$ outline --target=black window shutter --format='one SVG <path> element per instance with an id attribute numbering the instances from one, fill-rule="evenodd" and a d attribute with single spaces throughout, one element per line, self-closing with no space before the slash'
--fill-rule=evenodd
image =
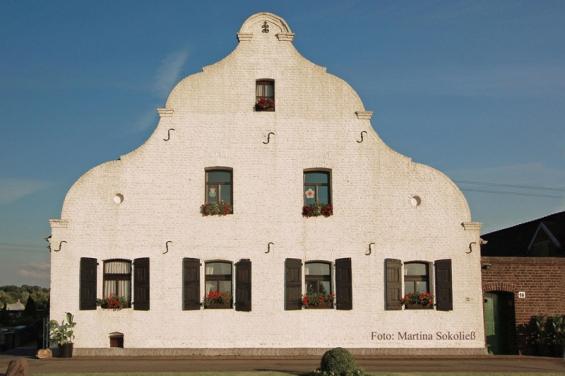
<path id="1" fill-rule="evenodd" d="M 200 260 L 193 258 L 183 258 L 183 310 L 199 310 L 201 306 L 200 297 Z"/>
<path id="2" fill-rule="evenodd" d="M 80 268 L 79 309 L 82 310 L 95 310 L 96 308 L 97 273 L 97 259 L 82 257 L 80 260 Z"/>
<path id="3" fill-rule="evenodd" d="M 351 262 L 351 258 L 342 258 L 340 259 L 336 259 L 336 309 L 341 310 L 352 310 L 352 283 Z"/>
<path id="4" fill-rule="evenodd" d="M 453 309 L 452 286 L 452 274 L 451 259 L 435 260 L 435 274 L 436 296 L 436 310 L 448 311 Z"/>
<path id="5" fill-rule="evenodd" d="M 402 308 L 401 302 L 402 292 L 402 284 L 401 261 L 396 259 L 385 259 L 385 310 L 401 310 Z"/>
<path id="6" fill-rule="evenodd" d="M 302 261 L 299 259 L 293 259 L 289 258 L 285 260 L 285 310 L 298 310 L 302 308 L 301 296 L 302 290 L 302 271 L 301 273 Z"/>
<path id="7" fill-rule="evenodd" d="M 251 261 L 248 259 L 241 259 L 236 265 L 236 302 L 235 307 L 237 311 L 251 311 L 252 286 L 251 271 Z"/>
<path id="8" fill-rule="evenodd" d="M 139 258 L 134 260 L 134 299 L 133 304 L 135 310 L 149 310 L 150 306 L 150 265 L 149 258 Z"/>

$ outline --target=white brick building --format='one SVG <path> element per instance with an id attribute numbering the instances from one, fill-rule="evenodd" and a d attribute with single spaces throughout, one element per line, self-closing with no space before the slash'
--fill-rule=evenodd
<path id="1" fill-rule="evenodd" d="M 470 210 L 460 190 L 441 172 L 417 163 L 387 147 L 371 127 L 371 115 L 350 85 L 301 56 L 292 44 L 294 35 L 284 20 L 270 13 L 257 13 L 246 20 L 237 34 L 239 43 L 229 56 L 182 80 L 171 92 L 153 135 L 135 151 L 91 169 L 73 185 L 65 199 L 60 219 L 51 220 L 51 319 L 61 319 L 67 311 L 76 315 L 75 354 L 229 354 L 267 354 L 318 353 L 329 347 L 342 346 L 360 353 L 392 352 L 481 353 L 484 347 L 478 223 L 471 222 Z M 434 306 L 401 304 L 400 297 L 415 290 L 433 294 Z M 126 308 L 115 310 L 96 306 L 96 298 L 120 296 Z M 223 210 L 227 215 L 203 215 Z"/>

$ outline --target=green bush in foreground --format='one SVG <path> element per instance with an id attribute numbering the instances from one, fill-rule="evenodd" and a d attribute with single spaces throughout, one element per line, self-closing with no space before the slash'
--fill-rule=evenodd
<path id="1" fill-rule="evenodd" d="M 324 375 L 331 376 L 360 376 L 364 374 L 362 370 L 358 368 L 354 359 L 350 352 L 340 347 L 326 351 L 321 360 L 319 372 Z"/>

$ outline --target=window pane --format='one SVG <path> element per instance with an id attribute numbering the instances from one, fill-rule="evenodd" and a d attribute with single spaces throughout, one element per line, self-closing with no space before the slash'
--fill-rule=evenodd
<path id="1" fill-rule="evenodd" d="M 422 263 L 408 263 L 404 265 L 404 275 L 406 276 L 410 275 L 411 276 L 426 276 L 427 274 L 427 265 Z"/>
<path id="2" fill-rule="evenodd" d="M 220 189 L 221 193 L 220 195 L 221 197 L 221 201 L 225 202 L 226 203 L 230 203 L 230 205 L 232 201 L 231 194 L 231 185 L 221 185 Z"/>
<path id="3" fill-rule="evenodd" d="M 329 204 L 329 187 L 327 186 L 319 186 L 318 189 L 318 202 L 321 204 Z"/>
<path id="4" fill-rule="evenodd" d="M 231 296 L 231 281 L 219 281 L 219 286 L 220 292 L 226 293 L 227 294 Z"/>
<path id="5" fill-rule="evenodd" d="M 306 280 L 306 290 L 308 293 L 312 293 L 316 292 L 317 288 L 317 281 L 310 281 Z"/>
<path id="6" fill-rule="evenodd" d="M 331 286 L 330 281 L 321 281 L 320 284 L 320 288 L 319 293 L 328 294 L 331 292 Z"/>
<path id="7" fill-rule="evenodd" d="M 210 203 L 216 203 L 218 199 L 218 186 L 208 186 L 207 202 Z"/>
<path id="8" fill-rule="evenodd" d="M 405 283 L 405 294 L 415 293 L 414 292 L 414 283 L 411 281 Z"/>
<path id="9" fill-rule="evenodd" d="M 108 261 L 104 263 L 104 273 L 109 274 L 130 274 L 131 272 L 131 262 L 129 261 Z"/>
<path id="10" fill-rule="evenodd" d="M 208 171 L 207 174 L 207 182 L 210 183 L 231 183 L 231 175 L 232 175 L 231 171 Z"/>
<path id="11" fill-rule="evenodd" d="M 316 187 L 314 186 L 305 186 L 304 189 L 304 199 L 305 205 L 311 205 L 315 204 L 316 200 Z"/>
<path id="12" fill-rule="evenodd" d="M 428 282 L 426 281 L 416 281 L 416 292 L 419 293 L 424 292 L 428 292 Z"/>
<path id="13" fill-rule="evenodd" d="M 206 281 L 205 288 L 206 294 L 207 296 L 209 292 L 213 291 L 217 291 L 217 282 L 215 281 Z"/>
<path id="14" fill-rule="evenodd" d="M 231 264 L 228 263 L 224 263 L 218 262 L 216 263 L 206 263 L 206 275 L 230 275 L 232 274 L 231 269 Z"/>
<path id="15" fill-rule="evenodd" d="M 304 174 L 305 176 L 305 180 L 304 178 L 305 183 L 313 183 L 324 184 L 328 184 L 329 180 L 329 173 L 325 172 L 305 172 Z"/>
<path id="16" fill-rule="evenodd" d="M 272 84 L 268 84 L 264 86 L 264 92 L 266 97 L 268 97 L 272 98 L 274 95 L 274 87 Z"/>
<path id="17" fill-rule="evenodd" d="M 330 274 L 330 264 L 324 263 L 306 263 L 305 270 L 305 274 L 308 275 L 325 275 L 329 276 Z"/>

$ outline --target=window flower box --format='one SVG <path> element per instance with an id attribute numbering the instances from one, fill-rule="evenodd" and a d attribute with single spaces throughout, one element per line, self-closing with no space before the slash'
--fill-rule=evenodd
<path id="1" fill-rule="evenodd" d="M 405 309 L 433 309 L 433 295 L 428 291 L 420 293 L 410 293 L 405 295 L 401 300 L 401 304 L 404 305 Z"/>
<path id="2" fill-rule="evenodd" d="M 226 293 L 218 291 L 210 291 L 204 298 L 204 307 L 210 309 L 228 309 L 232 307 L 232 299 L 230 295 Z"/>
<path id="3" fill-rule="evenodd" d="M 274 99 L 269 97 L 260 97 L 256 99 L 255 110 L 258 111 L 273 111 L 275 110 L 275 106 Z"/>
<path id="4" fill-rule="evenodd" d="M 325 217 L 329 217 L 329 216 L 333 215 L 333 208 L 331 204 L 314 204 L 312 205 L 307 205 L 303 206 L 302 215 L 305 217 L 316 217 L 321 215 Z"/>
<path id="5" fill-rule="evenodd" d="M 99 306 L 104 309 L 108 309 L 119 310 L 125 308 L 129 308 L 129 304 L 128 300 L 124 297 L 111 296 L 106 298 L 101 299 L 97 299 L 97 306 Z"/>
<path id="6" fill-rule="evenodd" d="M 231 204 L 223 202 L 217 203 L 206 203 L 200 206 L 200 210 L 203 216 L 220 215 L 224 215 L 233 214 L 233 209 Z"/>
<path id="7" fill-rule="evenodd" d="M 318 293 L 307 293 L 302 296 L 302 307 L 309 309 L 329 309 L 333 308 L 333 304 L 335 296 L 333 293 L 328 294 Z"/>

